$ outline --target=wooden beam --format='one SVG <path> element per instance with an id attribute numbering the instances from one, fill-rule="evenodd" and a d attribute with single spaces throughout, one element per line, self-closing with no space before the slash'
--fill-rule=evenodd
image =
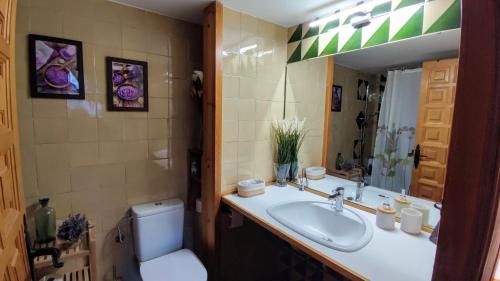
<path id="1" fill-rule="evenodd" d="M 203 98 L 203 136 L 202 177 L 202 258 L 209 274 L 209 280 L 216 280 L 217 235 L 216 220 L 219 209 L 221 197 L 221 126 L 222 72 L 222 35 L 223 27 L 222 23 L 223 15 L 223 5 L 219 2 L 213 2 L 204 10 L 203 33 L 203 69 L 204 73 Z"/>
<path id="2" fill-rule="evenodd" d="M 334 82 L 334 56 L 329 56 L 327 59 L 327 64 L 325 92 L 325 103 L 324 116 L 325 120 L 324 121 L 323 140 L 322 163 L 322 167 L 328 168 L 328 162 L 327 164 L 328 158 L 329 139 L 330 121 L 331 109 L 332 99 L 332 89 Z"/>
<path id="3" fill-rule="evenodd" d="M 462 27 L 459 63 L 459 71 L 449 155 L 449 163 L 446 179 L 440 231 L 433 276 L 433 280 L 476 281 L 493 280 L 495 259 L 498 255 L 500 239 L 499 231 L 500 165 L 500 40 L 498 34 L 500 27 L 500 1 L 488 1 L 462 0 Z"/>

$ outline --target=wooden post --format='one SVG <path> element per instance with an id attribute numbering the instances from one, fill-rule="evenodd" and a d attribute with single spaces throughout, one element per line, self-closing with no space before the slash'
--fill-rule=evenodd
<path id="1" fill-rule="evenodd" d="M 202 175 L 202 243 L 203 260 L 209 275 L 209 280 L 216 280 L 217 250 L 216 240 L 217 234 L 216 220 L 219 209 L 221 194 L 221 134 L 222 78 L 222 36 L 223 24 L 222 26 L 223 7 L 220 2 L 213 2 L 204 10 L 203 33 L 203 68 L 204 74 L 203 97 L 203 138 Z"/>
<path id="2" fill-rule="evenodd" d="M 500 240 L 500 209 L 499 205 L 500 191 L 500 39 L 498 35 L 500 28 L 500 1 L 484 0 L 462 0 L 462 23 L 458 78 L 447 173 L 445 185 L 441 224 L 433 275 L 433 280 L 476 281 L 493 279 L 495 260 L 498 255 Z"/>

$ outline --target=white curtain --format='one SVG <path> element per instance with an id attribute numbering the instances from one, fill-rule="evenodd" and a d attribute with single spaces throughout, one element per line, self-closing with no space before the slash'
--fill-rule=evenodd
<path id="1" fill-rule="evenodd" d="M 411 70 L 401 70 L 389 71 L 381 106 L 378 124 L 377 133 L 374 151 L 374 157 L 372 169 L 371 185 L 394 191 L 399 193 L 402 189 L 408 190 L 411 180 L 413 158 L 409 155 L 415 147 L 415 131 L 418 112 L 420 83 L 421 77 L 421 69 L 413 69 Z"/>

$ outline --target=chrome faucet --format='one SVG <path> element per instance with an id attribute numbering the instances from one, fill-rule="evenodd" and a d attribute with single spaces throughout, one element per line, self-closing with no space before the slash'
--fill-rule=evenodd
<path id="1" fill-rule="evenodd" d="M 336 189 L 332 191 L 334 193 L 327 198 L 330 200 L 335 200 L 335 206 L 334 206 L 332 201 L 332 203 L 331 207 L 335 209 L 336 211 L 341 212 L 343 211 L 343 206 L 344 192 L 344 188 L 342 187 L 337 187 Z"/>

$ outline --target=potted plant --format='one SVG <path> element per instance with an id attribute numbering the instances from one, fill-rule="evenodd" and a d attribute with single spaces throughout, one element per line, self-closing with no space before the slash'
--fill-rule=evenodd
<path id="1" fill-rule="evenodd" d="M 305 118 L 301 121 L 297 118 L 291 119 L 290 130 L 290 139 L 291 143 L 290 164 L 289 179 L 292 181 L 297 181 L 300 167 L 299 166 L 298 155 L 303 142 L 307 132 L 304 128 Z"/>
<path id="2" fill-rule="evenodd" d="M 68 248 L 80 241 L 81 236 L 87 233 L 89 228 L 88 223 L 84 215 L 78 214 L 74 215 L 70 214 L 66 220 L 62 223 L 58 230 L 57 236 L 60 240 L 62 248 Z"/>
<path id="3" fill-rule="evenodd" d="M 286 181 L 290 173 L 290 168 L 293 164 L 295 179 L 298 173 L 298 152 L 305 136 L 304 125 L 304 121 L 300 121 L 296 118 L 292 120 L 275 120 L 272 127 L 273 131 L 273 138 L 274 140 L 273 145 L 274 167 L 276 179 L 276 185 L 281 186 L 286 186 Z"/>

